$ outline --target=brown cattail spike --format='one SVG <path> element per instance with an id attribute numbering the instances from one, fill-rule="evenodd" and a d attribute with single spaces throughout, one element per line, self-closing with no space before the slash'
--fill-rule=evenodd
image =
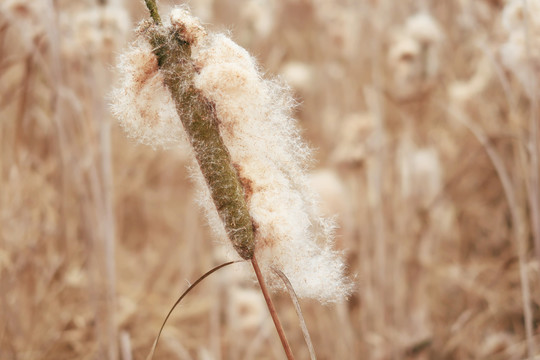
<path id="1" fill-rule="evenodd" d="M 238 253 L 243 259 L 252 259 L 254 250 L 254 240 L 252 223 L 245 200 L 244 192 L 235 169 L 231 161 L 230 155 L 221 138 L 214 105 L 203 96 L 200 91 L 193 86 L 193 77 L 195 69 L 191 59 L 191 45 L 192 39 L 184 33 L 152 24 L 144 23 L 140 30 L 147 38 L 153 47 L 165 82 L 172 95 L 176 108 L 194 151 L 197 160 L 211 193 L 212 197 L 230 240 Z"/>

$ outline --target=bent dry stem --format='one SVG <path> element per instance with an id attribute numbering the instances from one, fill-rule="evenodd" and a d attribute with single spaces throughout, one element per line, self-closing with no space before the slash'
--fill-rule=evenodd
<path id="1" fill-rule="evenodd" d="M 154 23 L 144 22 L 139 31 L 149 41 L 158 60 L 158 65 L 164 76 L 164 81 L 172 96 L 177 111 L 187 134 L 219 215 L 224 224 L 227 234 L 235 249 L 243 259 L 251 260 L 264 297 L 288 359 L 294 358 L 254 255 L 254 241 L 253 226 L 245 198 L 245 193 L 231 159 L 230 155 L 221 138 L 214 104 L 207 100 L 193 84 L 194 65 L 191 60 L 191 45 L 187 37 L 177 30 L 162 26 L 155 0 L 145 0 Z"/>
<path id="2" fill-rule="evenodd" d="M 169 311 L 164 320 L 157 335 L 149 354 L 145 360 L 152 360 L 154 354 L 162 332 L 167 321 L 174 310 L 180 303 L 183 299 L 188 294 L 201 282 L 206 278 L 215 272 L 225 267 L 238 262 L 241 262 L 241 260 L 237 261 L 232 261 L 222 264 L 211 269 L 201 276 L 192 284 L 186 289 L 176 301 Z"/>

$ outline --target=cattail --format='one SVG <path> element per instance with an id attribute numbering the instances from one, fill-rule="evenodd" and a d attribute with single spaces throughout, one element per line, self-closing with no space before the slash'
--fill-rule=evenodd
<path id="1" fill-rule="evenodd" d="M 251 33 L 255 34 L 255 38 L 263 39 L 269 36 L 274 31 L 276 20 L 275 22 L 276 5 L 273 1 L 263 0 L 254 0 L 246 3 L 241 8 L 240 12 L 241 16 L 248 25 Z"/>
<path id="2" fill-rule="evenodd" d="M 359 25 L 363 22 L 359 20 L 359 14 L 348 7 L 339 2 L 335 2 L 324 0 L 316 0 L 306 3 L 313 8 L 315 18 L 322 27 L 321 35 L 327 37 L 328 41 L 328 46 L 335 46 L 332 50 L 341 52 L 344 57 L 350 57 L 355 55 L 358 49 L 357 42 L 357 36 L 361 30 Z"/>
<path id="3" fill-rule="evenodd" d="M 527 1 L 525 6 L 523 1 L 512 0 L 505 7 L 502 14 L 502 24 L 507 36 L 506 42 L 501 45 L 500 52 L 502 63 L 518 80 L 529 94 L 533 95 L 535 90 L 534 87 L 540 74 L 540 0 L 535 0 Z"/>
<path id="4" fill-rule="evenodd" d="M 120 70 L 123 74 L 123 84 L 114 94 L 114 111 L 129 134 L 143 142 L 154 146 L 171 145 L 181 142 L 181 122 L 193 148 L 199 166 L 194 168 L 194 176 L 201 188 L 203 206 L 216 233 L 228 238 L 239 255 L 245 259 L 252 259 L 254 254 L 270 287 L 279 288 L 281 283 L 272 270 L 280 270 L 288 276 L 299 296 L 319 299 L 324 302 L 339 300 L 348 294 L 350 287 L 343 275 L 344 265 L 338 253 L 331 249 L 333 223 L 319 216 L 316 197 L 309 187 L 306 169 L 311 153 L 299 136 L 295 121 L 291 116 L 293 101 L 286 86 L 278 81 L 263 79 L 253 58 L 242 48 L 223 34 L 207 34 L 198 21 L 181 7 L 171 11 L 169 27 L 158 26 L 145 22 L 139 28 L 140 37 L 120 63 Z"/>
<path id="5" fill-rule="evenodd" d="M 426 13 L 418 13 L 408 18 L 406 23 L 396 36 L 391 45 L 388 55 L 388 62 L 393 74 L 394 91 L 399 96 L 406 97 L 414 95 L 424 90 L 433 84 L 436 77 L 440 71 L 439 58 L 440 46 L 443 39 L 443 33 L 435 19 Z"/>
<path id="6" fill-rule="evenodd" d="M 199 0 L 191 3 L 193 13 L 203 22 L 207 22 L 212 20 L 214 17 L 214 0 Z"/>

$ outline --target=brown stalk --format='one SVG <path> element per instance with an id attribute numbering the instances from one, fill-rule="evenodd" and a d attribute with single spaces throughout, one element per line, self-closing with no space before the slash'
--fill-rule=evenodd
<path id="1" fill-rule="evenodd" d="M 257 261 L 254 255 L 251 260 L 254 270 L 262 292 L 271 316 L 277 331 L 288 360 L 294 360 L 294 356 L 291 349 L 276 311 L 267 288 L 260 269 Z"/>

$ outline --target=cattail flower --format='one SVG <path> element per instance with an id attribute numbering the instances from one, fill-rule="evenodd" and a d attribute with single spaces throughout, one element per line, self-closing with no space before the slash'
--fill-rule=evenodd
<path id="1" fill-rule="evenodd" d="M 239 255 L 245 259 L 251 259 L 255 255 L 267 282 L 274 288 L 281 288 L 279 277 L 271 270 L 276 269 L 286 274 L 300 297 L 316 298 L 324 302 L 339 300 L 348 294 L 349 286 L 343 275 L 344 265 L 338 253 L 331 249 L 333 224 L 319 215 L 316 198 L 309 186 L 306 168 L 311 154 L 299 135 L 295 122 L 290 113 L 293 102 L 286 86 L 277 81 L 263 79 L 253 58 L 242 48 L 223 34 L 208 34 L 196 19 L 183 8 L 176 8 L 170 13 L 170 26 L 164 27 L 143 23 L 139 30 L 140 38 L 123 58 L 119 67 L 123 77 L 122 85 L 114 92 L 114 112 L 130 135 L 145 143 L 156 146 L 181 142 L 181 122 L 193 148 L 199 166 L 194 168 L 193 175 L 201 190 L 203 206 L 214 229 L 221 238 L 228 238 Z"/>
<path id="2" fill-rule="evenodd" d="M 419 13 L 408 18 L 403 28 L 399 30 L 392 43 L 389 49 L 388 56 L 388 62 L 393 74 L 394 90 L 398 96 L 405 97 L 415 95 L 432 85 L 440 70 L 439 58 L 440 46 L 443 39 L 443 33 L 436 21 L 428 13 Z"/>
<path id="3" fill-rule="evenodd" d="M 240 12 L 241 16 L 248 25 L 251 33 L 253 33 L 256 38 L 266 38 L 271 34 L 275 27 L 275 15 L 276 11 L 274 2 L 267 0 L 251 0 L 244 4 L 241 8 Z"/>
<path id="4" fill-rule="evenodd" d="M 423 46 L 429 47 L 430 46 L 437 46 L 443 39 L 443 34 L 441 28 L 433 17 L 427 13 L 422 12 L 414 15 L 408 18 L 405 25 L 405 31 L 410 37 L 418 42 Z"/>
<path id="5" fill-rule="evenodd" d="M 537 15 L 540 15 L 540 1 L 536 0 L 528 0 L 525 8 L 525 3 L 521 0 L 509 0 L 503 9 L 501 22 L 504 28 L 508 33 L 517 30 L 522 30 L 525 26 L 525 22 L 528 21 L 531 27 L 536 30 L 540 27 L 540 20 Z"/>
<path id="6" fill-rule="evenodd" d="M 350 198 L 346 189 L 346 186 L 335 171 L 328 168 L 319 169 L 310 173 L 310 186 L 318 190 L 321 197 L 321 210 L 325 216 L 334 216 L 341 213 L 350 206 Z"/>
<path id="7" fill-rule="evenodd" d="M 527 1 L 527 7 L 524 7 L 524 1 L 512 0 L 505 7 L 502 14 L 502 25 L 507 35 L 507 41 L 500 46 L 500 52 L 502 63 L 518 80 L 524 87 L 527 92 L 533 94 L 534 81 L 538 81 L 540 74 L 540 1 L 536 0 Z"/>
<path id="8" fill-rule="evenodd" d="M 420 56 L 421 50 L 419 44 L 412 39 L 401 35 L 396 37 L 388 53 L 388 64 L 391 70 L 392 78 L 392 88 L 394 93 L 401 97 L 405 97 L 413 95 L 420 91 L 422 87 L 421 66 Z"/>
<path id="9" fill-rule="evenodd" d="M 72 20 L 75 33 L 75 41 L 80 42 L 80 47 L 89 53 L 97 53 L 97 50 L 111 52 L 119 47 L 121 42 L 130 26 L 130 20 L 128 14 L 122 6 L 107 5 L 94 7 L 85 11 L 78 12 L 74 15 Z"/>

